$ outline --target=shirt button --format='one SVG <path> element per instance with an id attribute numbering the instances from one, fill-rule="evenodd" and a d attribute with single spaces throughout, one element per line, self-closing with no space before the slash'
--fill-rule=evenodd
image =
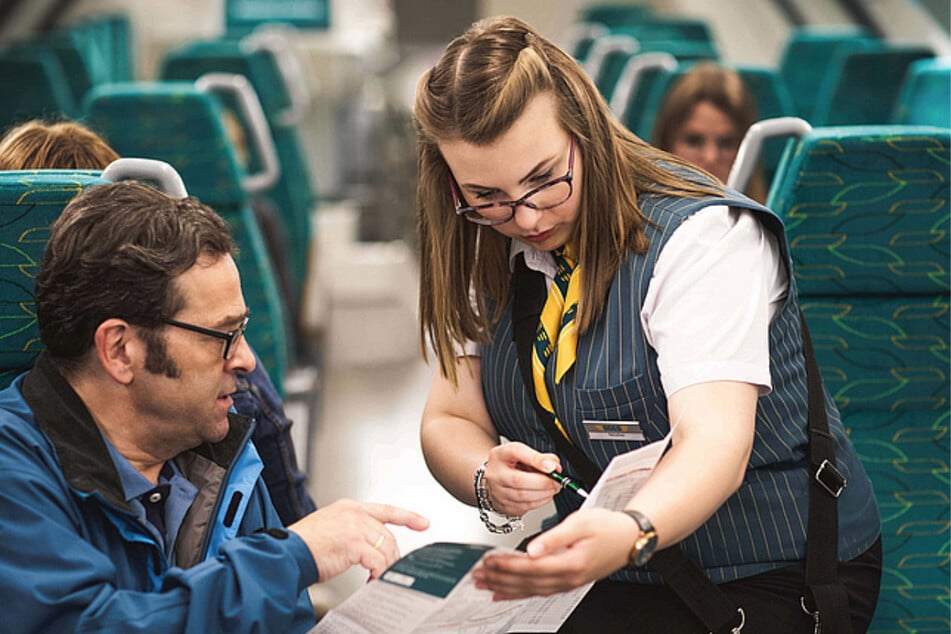
<path id="1" fill-rule="evenodd" d="M 161 501 L 162 499 L 162 494 L 159 492 L 152 492 L 149 497 L 149 501 L 152 503 L 157 503 Z"/>

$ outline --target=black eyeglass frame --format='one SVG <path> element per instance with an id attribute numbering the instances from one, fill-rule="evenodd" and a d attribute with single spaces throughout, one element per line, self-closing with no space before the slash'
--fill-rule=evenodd
<path id="1" fill-rule="evenodd" d="M 551 180 L 531 190 L 517 200 L 463 206 L 458 187 L 451 173 L 449 175 L 449 182 L 456 214 L 476 224 L 493 226 L 506 223 L 513 219 L 518 206 L 523 206 L 542 211 L 552 209 L 565 203 L 573 194 L 574 137 L 571 136 L 569 153 L 568 170 L 564 175 Z M 546 189 L 556 185 L 567 181 L 569 188 L 568 196 L 563 200 L 553 205 L 539 206 L 527 199 Z M 511 214 L 504 218 L 493 219 L 482 216 L 478 210 L 508 206 Z"/>
<path id="2" fill-rule="evenodd" d="M 162 320 L 163 323 L 187 330 L 219 339 L 224 340 L 225 344 L 222 356 L 224 360 L 229 360 L 232 352 L 236 344 L 245 333 L 251 316 L 247 315 L 235 330 L 229 331 L 223 331 L 204 327 L 168 318 Z"/>

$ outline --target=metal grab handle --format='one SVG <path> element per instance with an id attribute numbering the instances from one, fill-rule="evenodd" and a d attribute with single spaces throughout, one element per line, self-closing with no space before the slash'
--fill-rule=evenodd
<path id="1" fill-rule="evenodd" d="M 576 22 L 569 27 L 563 40 L 563 50 L 568 51 L 572 54 L 576 54 L 579 45 L 589 40 L 593 44 L 599 38 L 609 34 L 609 29 L 604 25 L 600 23 L 588 22 Z"/>
<path id="2" fill-rule="evenodd" d="M 812 127 L 806 120 L 796 117 L 778 117 L 757 122 L 748 129 L 741 143 L 726 183 L 730 187 L 743 192 L 748 185 L 760 156 L 764 139 L 784 136 L 791 136 L 798 139 L 812 131 Z"/>
<path id="3" fill-rule="evenodd" d="M 289 25 L 273 24 L 265 24 L 260 26 L 242 40 L 241 46 L 251 52 L 262 50 L 270 52 L 274 57 L 277 67 L 290 98 L 290 106 L 276 115 L 282 125 L 289 126 L 299 124 L 303 119 L 312 100 L 308 85 L 308 77 L 313 77 L 314 73 L 307 71 L 301 57 L 292 48 L 291 41 L 297 30 Z"/>
<path id="4" fill-rule="evenodd" d="M 625 65 L 620 75 L 611 98 L 610 107 L 618 119 L 622 122 L 626 120 L 627 111 L 630 106 L 630 101 L 644 72 L 649 69 L 659 69 L 665 71 L 672 72 L 678 68 L 678 61 L 672 54 L 665 52 L 649 52 L 632 56 Z"/>
<path id="5" fill-rule="evenodd" d="M 119 158 L 108 165 L 101 173 L 102 178 L 115 182 L 132 179 L 153 181 L 158 184 L 160 190 L 177 198 L 184 198 L 188 196 L 188 192 L 180 175 L 169 163 L 159 160 L 143 158 Z"/>
<path id="6" fill-rule="evenodd" d="M 596 82 L 608 55 L 614 52 L 619 52 L 634 55 L 639 51 L 640 45 L 638 41 L 629 35 L 619 34 L 610 34 L 596 39 L 587 58 L 583 63 L 584 69 L 592 81 Z"/>
<path id="7" fill-rule="evenodd" d="M 244 75 L 225 73 L 207 73 L 196 80 L 195 85 L 200 91 L 208 93 L 216 91 L 231 93 L 236 96 L 239 108 L 249 129 L 251 139 L 254 144 L 261 162 L 261 172 L 245 175 L 241 182 L 246 192 L 253 193 L 268 189 L 276 183 L 280 175 L 280 165 L 274 141 L 258 96 L 251 84 Z"/>

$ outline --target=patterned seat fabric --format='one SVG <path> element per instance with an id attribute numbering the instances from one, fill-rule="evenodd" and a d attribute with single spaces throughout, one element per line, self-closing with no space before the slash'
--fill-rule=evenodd
<path id="1" fill-rule="evenodd" d="M 284 305 L 259 224 L 241 184 L 241 178 L 234 154 L 222 123 L 220 105 L 216 98 L 195 88 L 192 82 L 131 82 L 109 84 L 93 88 L 86 102 L 87 118 L 101 132 L 120 155 L 157 159 L 167 162 L 179 172 L 189 193 L 214 209 L 230 223 L 239 252 L 236 260 L 241 274 L 243 291 L 252 316 L 247 333 L 248 339 L 269 372 L 278 390 L 283 394 L 282 380 L 288 366 L 288 330 Z"/>
<path id="2" fill-rule="evenodd" d="M 40 171 L 14 171 L 0 172 L 0 388 L 5 387 L 20 373 L 29 368 L 42 347 L 36 318 L 34 296 L 34 279 L 48 238 L 50 226 L 71 198 L 90 187 L 107 182 L 99 177 L 97 171 L 44 170 Z"/>
<path id="3" fill-rule="evenodd" d="M 871 631 L 948 631 L 949 583 L 949 341 L 949 168 L 950 129 L 909 126 L 854 126 L 817 129 L 801 140 L 771 194 L 770 205 L 785 218 L 803 309 L 812 334 L 825 386 L 835 398 L 852 439 L 872 479 L 883 520 L 884 566 L 881 595 Z"/>

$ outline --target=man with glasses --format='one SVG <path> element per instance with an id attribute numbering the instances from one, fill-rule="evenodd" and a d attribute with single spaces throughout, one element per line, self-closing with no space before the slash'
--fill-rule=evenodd
<path id="1" fill-rule="evenodd" d="M 36 313 L 45 350 L 33 368 L 0 393 L 0 470 L 3 474 L 0 552 L 0 596 L 4 596 L 6 632 L 75 631 L 295 632 L 310 629 L 315 619 L 306 588 L 359 563 L 377 577 L 399 554 L 387 523 L 423 530 L 429 522 L 417 514 L 394 507 L 342 501 L 327 506 L 283 529 L 260 477 L 262 465 L 250 438 L 251 424 L 231 411 L 238 372 L 251 372 L 256 362 L 243 336 L 250 317 L 242 295 L 228 224 L 195 199 L 175 199 L 139 183 L 118 183 L 94 188 L 73 199 L 53 226 L 36 283 Z"/>

